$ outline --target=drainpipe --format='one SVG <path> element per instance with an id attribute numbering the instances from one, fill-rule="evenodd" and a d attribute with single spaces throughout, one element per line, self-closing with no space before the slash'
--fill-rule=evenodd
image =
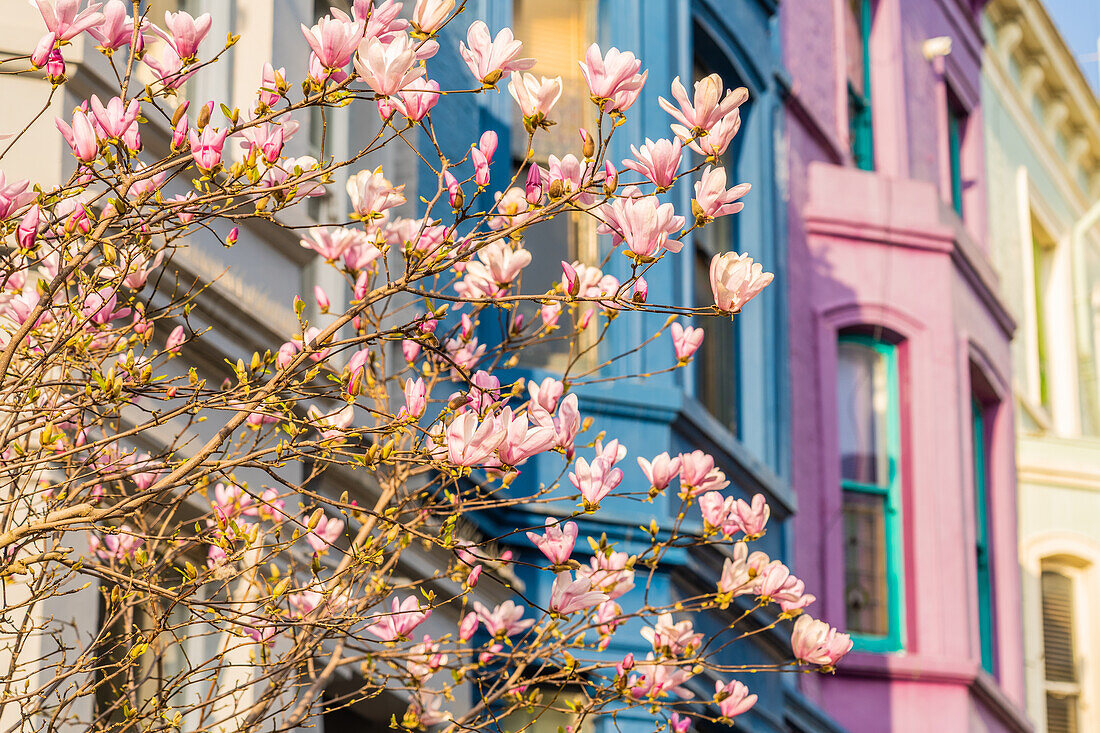
<path id="1" fill-rule="evenodd" d="M 1072 229 L 1071 251 L 1074 289 L 1074 312 L 1080 409 L 1083 423 L 1087 414 L 1092 431 L 1100 430 L 1100 417 L 1097 413 L 1100 402 L 1098 397 L 1094 350 L 1097 345 L 1091 343 L 1094 335 L 1090 332 L 1091 316 L 1085 255 L 1085 234 L 1100 221 L 1100 202 L 1096 202 L 1077 222 Z"/>

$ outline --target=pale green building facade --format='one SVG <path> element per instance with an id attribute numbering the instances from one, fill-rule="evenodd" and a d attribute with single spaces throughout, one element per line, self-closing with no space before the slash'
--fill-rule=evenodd
<path id="1" fill-rule="evenodd" d="M 1100 407 L 1097 347 L 1100 331 L 1100 105 L 1039 0 L 991 0 L 983 17 L 987 45 L 982 81 L 991 247 L 1006 300 L 1018 325 L 1013 351 L 1018 427 L 1017 463 L 1027 702 L 1037 733 L 1075 733 L 1100 730 L 1100 630 L 1095 609 L 1100 608 Z"/>

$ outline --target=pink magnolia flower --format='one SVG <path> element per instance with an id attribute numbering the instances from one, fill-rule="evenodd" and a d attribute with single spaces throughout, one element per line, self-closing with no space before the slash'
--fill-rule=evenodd
<path id="1" fill-rule="evenodd" d="M 28 203 L 34 200 L 37 195 L 34 191 L 27 191 L 30 182 L 26 179 L 7 183 L 4 173 L 0 170 L 0 221 L 6 220 Z"/>
<path id="2" fill-rule="evenodd" d="M 737 200 L 746 194 L 750 189 L 750 184 L 740 184 L 731 189 L 725 188 L 727 178 L 725 168 L 708 166 L 698 181 L 694 184 L 695 196 L 693 209 L 698 217 L 708 220 L 737 213 L 744 208 L 744 204 Z"/>
<path id="3" fill-rule="evenodd" d="M 636 699 L 647 698 L 657 699 L 672 694 L 684 699 L 693 697 L 693 693 L 683 685 L 693 676 L 689 667 L 667 662 L 658 662 L 651 651 L 644 661 L 636 662 L 634 666 L 638 673 L 630 676 L 628 683 L 631 695 Z"/>
<path id="4" fill-rule="evenodd" d="M 654 142 L 648 138 L 640 150 L 632 144 L 631 149 L 634 159 L 623 160 L 623 166 L 643 175 L 655 184 L 659 190 L 664 190 L 671 186 L 674 181 L 682 159 L 682 142 L 678 139 L 673 140 L 663 139 Z"/>
<path id="5" fill-rule="evenodd" d="M 493 608 L 491 612 L 481 602 L 475 602 L 473 607 L 477 617 L 494 638 L 503 638 L 512 636 L 533 626 L 535 622 L 533 619 L 522 619 L 524 607 L 516 605 L 512 600 L 507 600 Z"/>
<path id="6" fill-rule="evenodd" d="M 416 359 L 421 350 L 420 344 L 414 340 L 404 339 L 402 342 L 402 354 L 405 360 L 410 363 Z"/>
<path id="7" fill-rule="evenodd" d="M 335 261 L 341 258 L 349 248 L 358 243 L 364 238 L 362 232 L 342 227 L 313 227 L 308 230 L 308 236 L 300 241 L 300 245 L 305 248 L 311 249 L 326 260 Z"/>
<path id="8" fill-rule="evenodd" d="M 320 433 L 324 440 L 328 440 L 343 437 L 347 429 L 352 423 L 354 416 L 354 407 L 349 404 L 339 410 L 329 414 L 322 414 L 315 405 L 311 405 L 308 411 L 308 416 Z"/>
<path id="9" fill-rule="evenodd" d="M 136 123 L 140 110 L 140 104 L 137 99 L 132 99 L 129 104 L 124 107 L 123 102 L 120 97 L 113 97 L 105 107 L 96 95 L 92 95 L 90 102 L 92 113 L 101 130 L 108 139 L 116 139 L 120 140 L 125 137 L 129 128 Z"/>
<path id="10" fill-rule="evenodd" d="M 800 661 L 827 667 L 831 667 L 852 649 L 852 642 L 849 635 L 841 633 L 826 623 L 802 614 L 795 622 L 791 642 L 794 656 Z"/>
<path id="11" fill-rule="evenodd" d="M 677 254 L 684 244 L 673 236 L 684 227 L 685 219 L 676 215 L 674 205 L 670 203 L 660 203 L 656 196 L 623 196 L 600 207 L 599 212 L 603 219 L 598 229 L 600 233 L 611 233 L 614 246 L 625 243 L 628 249 L 625 254 L 644 261 L 650 261 L 663 249 Z"/>
<path id="12" fill-rule="evenodd" d="M 756 590 L 759 599 L 764 603 L 786 601 L 790 603 L 797 603 L 804 593 L 805 588 L 803 582 L 792 574 L 787 566 L 779 560 L 773 560 L 759 571 Z"/>
<path id="13" fill-rule="evenodd" d="M 625 552 L 616 552 L 609 549 L 597 551 L 595 555 L 590 561 L 589 565 L 583 565 L 577 572 L 577 577 L 591 580 L 592 588 L 607 593 L 610 599 L 617 599 L 634 588 L 635 573 L 632 568 L 634 559 Z"/>
<path id="14" fill-rule="evenodd" d="M 287 595 L 287 601 L 297 616 L 302 617 L 307 615 L 320 605 L 324 598 L 322 594 L 316 591 L 308 590 L 303 591 Z"/>
<path id="15" fill-rule="evenodd" d="M 710 281 L 715 303 L 719 310 L 726 313 L 737 313 L 750 300 L 762 291 L 775 278 L 772 273 L 764 272 L 762 266 L 746 254 L 726 253 L 715 255 L 711 262 L 710 271 Z"/>
<path id="16" fill-rule="evenodd" d="M 474 76 L 482 83 L 492 85 L 503 75 L 513 71 L 525 71 L 535 66 L 536 60 L 531 58 L 518 58 L 523 46 L 514 37 L 510 28 L 504 28 L 499 31 L 495 38 L 491 38 L 488 28 L 483 21 L 477 20 L 468 27 L 467 38 L 468 45 L 460 43 L 460 54 Z"/>
<path id="17" fill-rule="evenodd" d="M 660 614 L 654 627 L 643 627 L 640 631 L 641 636 L 650 642 L 655 652 L 675 656 L 687 655 L 700 644 L 703 635 L 694 631 L 692 621 L 686 620 L 679 622 L 675 622 L 671 613 Z"/>
<path id="18" fill-rule="evenodd" d="M 699 501 L 701 511 L 707 528 L 722 532 L 728 536 L 733 534 L 737 528 L 729 519 L 734 502 L 733 497 L 725 497 L 717 491 L 709 491 L 700 496 Z"/>
<path id="19" fill-rule="evenodd" d="M 364 35 L 369 38 L 377 38 L 383 42 L 387 42 L 400 32 L 404 31 L 408 26 L 408 22 L 401 17 L 403 3 L 392 0 L 384 0 L 380 3 L 376 0 L 354 0 L 352 10 L 354 19 L 365 24 Z"/>
<path id="20" fill-rule="evenodd" d="M 424 34 L 431 35 L 442 27 L 455 6 L 455 0 L 417 0 L 413 13 L 412 22 L 415 29 Z"/>
<path id="21" fill-rule="evenodd" d="M 83 0 L 35 0 L 41 16 L 48 30 L 55 34 L 59 40 L 66 41 L 73 39 L 82 32 L 99 25 L 104 21 L 104 14 L 97 12 L 102 4 L 95 2 L 91 3 L 83 10 L 79 10 Z"/>
<path id="22" fill-rule="evenodd" d="M 647 298 L 648 290 L 648 284 L 644 277 L 638 277 L 633 285 L 631 295 L 631 300 L 636 303 L 645 303 Z"/>
<path id="23" fill-rule="evenodd" d="M 725 560 L 720 578 L 717 586 L 720 593 L 734 597 L 756 593 L 759 575 L 770 561 L 766 554 L 758 551 L 749 554 L 747 543 L 741 541 L 734 543 L 732 550 L 733 557 Z"/>
<path id="24" fill-rule="evenodd" d="M 362 170 L 349 179 L 346 187 L 356 216 L 362 219 L 372 219 L 380 217 L 387 210 L 405 203 L 404 184 L 395 187 L 385 178 L 381 166 L 373 170 Z"/>
<path id="25" fill-rule="evenodd" d="M 402 32 L 386 44 L 376 38 L 365 39 L 358 46 L 358 52 L 354 60 L 355 69 L 359 75 L 378 95 L 385 96 L 393 95 L 424 74 L 424 68 L 416 63 L 417 54 L 415 41 L 406 33 Z"/>
<path id="26" fill-rule="evenodd" d="M 198 167 L 205 171 L 212 171 L 221 164 L 223 147 L 228 134 L 228 130 L 217 130 L 209 125 L 200 132 L 193 130 L 189 132 L 189 138 L 192 155 Z"/>
<path id="27" fill-rule="evenodd" d="M 85 296 L 82 312 L 85 317 L 89 318 L 92 323 L 99 325 L 107 325 L 112 321 L 129 316 L 132 308 L 126 307 L 118 308 L 118 292 L 106 287 Z"/>
<path id="28" fill-rule="evenodd" d="M 712 74 L 694 83 L 694 104 L 688 100 L 686 90 L 677 75 L 671 86 L 672 96 L 678 104 L 678 108 L 662 97 L 658 101 L 660 106 L 686 128 L 692 136 L 704 135 L 710 131 L 722 120 L 737 113 L 738 107 L 748 99 L 747 89 L 739 88 L 728 92 L 719 100 L 724 87 L 719 74 Z"/>
<path id="29" fill-rule="evenodd" d="M 479 424 L 478 417 L 474 412 L 466 412 L 453 420 L 446 428 L 446 443 L 450 462 L 459 466 L 474 466 L 485 462 L 493 453 L 507 435 L 496 418 L 489 418 Z"/>
<path id="30" fill-rule="evenodd" d="M 685 329 L 679 322 L 674 322 L 670 330 L 674 345 L 675 354 L 680 364 L 686 364 L 701 345 L 705 334 L 703 329 L 690 327 Z"/>
<path id="31" fill-rule="evenodd" d="M 640 457 L 636 460 L 652 487 L 658 490 L 664 490 L 675 476 L 680 472 L 681 457 L 671 458 L 666 451 L 654 457 L 652 462 Z"/>
<path id="32" fill-rule="evenodd" d="M 315 553 L 324 553 L 335 543 L 343 533 L 345 525 L 344 521 L 333 518 L 322 516 L 315 528 L 305 535 L 305 539 Z"/>
<path id="33" fill-rule="evenodd" d="M 720 681 L 716 681 L 714 701 L 718 704 L 722 717 L 728 720 L 743 714 L 753 707 L 758 698 L 756 694 L 750 694 L 748 689 L 741 681 L 734 680 L 724 684 Z"/>
<path id="34" fill-rule="evenodd" d="M 713 457 L 700 450 L 696 450 L 689 454 L 680 454 L 681 468 L 680 474 L 681 484 L 684 490 L 689 492 L 692 497 L 708 491 L 715 491 L 720 490 L 729 484 L 721 470 L 715 467 Z"/>
<path id="35" fill-rule="evenodd" d="M 412 418 L 418 418 L 425 413 L 426 405 L 426 386 L 422 378 L 418 378 L 415 382 L 410 378 L 406 380 L 404 387 L 404 393 L 405 403 L 399 416 L 406 416 Z"/>
<path id="36" fill-rule="evenodd" d="M 608 112 L 615 110 L 624 111 L 630 107 L 637 98 L 647 78 L 648 71 L 638 75 L 641 63 L 631 52 L 621 52 L 616 48 L 612 48 L 603 56 L 598 44 L 591 44 L 586 53 L 585 62 L 581 62 L 580 66 L 593 98 L 603 102 L 603 108 Z"/>
<path id="37" fill-rule="evenodd" d="M 500 417 L 501 421 L 506 423 L 506 436 L 499 448 L 499 457 L 502 464 L 513 467 L 521 465 L 530 457 L 551 449 L 555 446 L 557 435 L 552 425 L 542 425 L 532 426 L 529 422 L 529 416 L 524 414 L 512 415 L 510 408 L 505 408 Z"/>
<path id="38" fill-rule="evenodd" d="M 380 640 L 389 642 L 407 639 L 412 631 L 431 615 L 431 608 L 421 612 L 418 599 L 414 596 L 409 596 L 400 602 L 395 597 L 392 602 L 392 613 L 384 616 L 378 621 L 366 627 L 365 631 Z"/>
<path id="39" fill-rule="evenodd" d="M 475 259 L 470 260 L 467 264 L 463 280 L 456 285 L 456 291 L 467 297 L 494 297 L 504 293 L 517 279 L 523 269 L 532 262 L 532 254 L 522 247 L 514 249 L 505 242 L 500 240 L 490 243 L 479 250 Z"/>
<path id="40" fill-rule="evenodd" d="M 353 21 L 340 11 L 335 11 L 334 15 L 326 15 L 309 29 L 302 23 L 301 30 L 318 61 L 326 70 L 337 70 L 346 67 L 364 36 L 364 25 L 362 21 Z"/>
<path id="41" fill-rule="evenodd" d="M 399 99 L 394 99 L 394 103 L 399 112 L 412 121 L 421 121 L 438 101 L 440 96 L 440 86 L 435 80 L 429 81 L 422 78 L 418 78 L 409 82 L 399 92 Z"/>
<path id="42" fill-rule="evenodd" d="M 508 85 L 508 91 L 517 103 L 525 120 L 531 120 L 533 125 L 537 125 L 545 120 L 562 95 L 562 76 L 549 78 L 521 72 L 512 76 Z"/>
<path id="43" fill-rule="evenodd" d="M 592 589 L 592 581 L 587 578 L 574 579 L 571 573 L 567 571 L 563 571 L 556 574 L 552 588 L 549 607 L 551 611 L 559 615 L 564 616 L 591 608 L 609 599 L 608 595 L 600 591 Z"/>
<path id="44" fill-rule="evenodd" d="M 74 112 L 71 127 L 60 118 L 56 118 L 56 125 L 64 138 L 71 148 L 75 156 L 82 162 L 89 163 L 98 156 L 98 142 L 94 126 L 85 111 L 79 109 Z"/>
<path id="45" fill-rule="evenodd" d="M 740 498 L 732 505 L 730 515 L 737 526 L 748 538 L 754 538 L 762 534 L 770 515 L 770 508 L 767 504 L 765 498 L 762 494 L 755 494 L 751 501 L 751 505 Z"/>
<path id="46" fill-rule="evenodd" d="M 209 13 L 205 13 L 196 18 L 184 11 L 174 13 L 165 11 L 165 25 L 167 33 L 153 25 L 153 30 L 170 44 L 181 59 L 191 59 L 196 57 L 199 46 L 207 35 L 212 25 L 212 17 Z"/>
<path id="47" fill-rule="evenodd" d="M 554 416 L 553 421 L 554 428 L 557 435 L 557 447 L 562 448 L 566 451 L 567 458 L 571 458 L 574 450 L 574 441 L 580 430 L 582 423 L 579 411 L 579 401 L 576 394 L 569 394 L 560 403 L 557 415 Z"/>
<path id="48" fill-rule="evenodd" d="M 569 474 L 570 481 L 580 491 L 586 509 L 591 510 L 598 508 L 600 501 L 622 482 L 623 474 L 621 469 L 614 467 L 618 446 L 617 441 L 612 441 L 608 448 L 598 454 L 590 464 L 583 458 L 578 458 L 574 465 L 574 471 Z"/>
<path id="49" fill-rule="evenodd" d="M 541 383 L 535 383 L 533 379 L 528 382 L 528 389 L 530 396 L 530 401 L 544 409 L 548 413 L 553 413 L 557 406 L 564 392 L 564 384 L 553 377 L 545 377 Z"/>
<path id="50" fill-rule="evenodd" d="M 144 544 L 144 540 L 134 534 L 134 530 L 129 525 L 123 524 L 116 533 L 106 534 L 101 541 L 96 534 L 89 535 L 89 549 L 102 560 L 107 561 L 115 560 L 119 561 L 132 557 L 137 550 Z"/>
<path id="51" fill-rule="evenodd" d="M 287 88 L 285 67 L 276 70 L 270 62 L 265 62 L 262 68 L 260 88 L 258 94 L 260 104 L 266 107 L 271 107 L 279 102 Z"/>
<path id="52" fill-rule="evenodd" d="M 534 543 L 553 565 L 563 565 L 568 563 L 574 548 L 578 533 L 578 528 L 575 522 L 567 522 L 562 524 L 553 518 L 548 517 L 545 522 L 546 527 L 543 536 L 533 532 L 527 532 L 526 536 Z"/>
<path id="53" fill-rule="evenodd" d="M 532 163 L 529 168 L 527 177 L 525 183 L 525 200 L 532 205 L 537 205 L 541 202 L 543 194 L 543 185 L 542 181 L 544 173 L 537 163 Z"/>
<path id="54" fill-rule="evenodd" d="M 169 90 L 180 88 L 196 71 L 184 72 L 184 64 L 183 60 L 171 44 L 163 44 L 157 56 L 147 52 L 142 58 L 143 63 L 147 66 L 164 88 Z"/>
<path id="55" fill-rule="evenodd" d="M 178 150 L 182 147 L 187 138 L 189 130 L 189 119 L 187 114 L 183 114 L 178 121 L 173 130 L 171 141 L 171 147 L 173 151 Z"/>
<path id="56" fill-rule="evenodd" d="M 670 733 L 688 733 L 692 723 L 690 716 L 683 716 L 673 711 L 669 719 Z"/>
<path id="57" fill-rule="evenodd" d="M 99 43 L 99 47 L 105 50 L 112 51 L 129 44 L 133 40 L 134 20 L 130 17 L 127 4 L 120 0 L 109 0 L 103 7 L 103 22 L 87 29 L 89 34 L 93 36 Z M 137 50 L 141 50 L 144 45 L 144 39 L 143 32 L 147 24 L 143 22 L 137 36 Z"/>

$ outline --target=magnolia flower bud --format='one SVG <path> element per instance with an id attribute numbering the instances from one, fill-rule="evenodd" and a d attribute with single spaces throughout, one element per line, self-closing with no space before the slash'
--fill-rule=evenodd
<path id="1" fill-rule="evenodd" d="M 214 103 L 213 101 L 209 101 L 201 107 L 196 122 L 196 128 L 201 131 L 206 127 L 210 120 L 213 109 Z"/>

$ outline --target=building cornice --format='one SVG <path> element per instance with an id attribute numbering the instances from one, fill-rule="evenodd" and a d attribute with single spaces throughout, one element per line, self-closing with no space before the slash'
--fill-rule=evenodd
<path id="1" fill-rule="evenodd" d="M 1012 98 L 1018 110 L 1026 110 L 1027 130 L 1033 137 L 1044 141 L 1045 152 L 1064 162 L 1062 168 L 1082 168 L 1090 177 L 1090 190 L 1082 192 L 1086 198 L 1094 196 L 1100 186 L 1100 103 L 1075 59 L 1040 2 L 1036 0 L 991 0 L 986 14 L 994 28 L 982 67 L 992 71 L 986 76 L 998 82 L 1001 97 Z M 1021 68 L 1020 84 L 1013 83 L 1006 67 L 1011 59 Z M 1066 139 L 1066 155 L 1058 153 L 1056 141 L 1058 134 Z M 1041 102 L 1043 119 L 1036 119 L 1032 105 L 1036 98 Z M 1074 175 L 1070 175 L 1073 187 L 1078 188 Z"/>

